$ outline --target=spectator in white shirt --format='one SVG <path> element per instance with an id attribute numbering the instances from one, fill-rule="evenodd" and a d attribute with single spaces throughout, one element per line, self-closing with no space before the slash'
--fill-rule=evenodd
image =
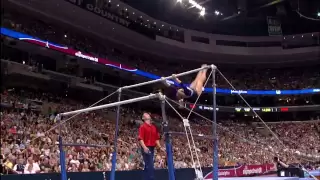
<path id="1" fill-rule="evenodd" d="M 33 174 L 38 173 L 40 172 L 40 168 L 38 164 L 39 163 L 35 163 L 32 157 L 29 157 L 28 159 L 28 163 L 26 165 L 24 170 L 24 174 Z"/>
<path id="2" fill-rule="evenodd" d="M 43 147 L 43 149 L 41 149 L 41 153 L 42 152 L 46 155 L 44 156 L 49 156 L 50 152 L 50 149 L 49 149 L 47 144 L 46 143 Z"/>
<path id="3" fill-rule="evenodd" d="M 70 164 L 75 164 L 77 168 L 78 166 L 79 168 L 80 163 L 80 162 L 81 161 L 77 160 L 77 156 L 73 155 L 75 156 L 72 156 L 72 158 L 70 162 Z"/>

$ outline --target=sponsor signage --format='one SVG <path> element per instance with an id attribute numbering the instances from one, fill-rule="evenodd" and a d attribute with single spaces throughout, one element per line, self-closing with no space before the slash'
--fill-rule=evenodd
<path id="1" fill-rule="evenodd" d="M 123 25 L 121 26 L 129 27 L 129 26 L 131 22 L 112 13 L 107 11 L 107 8 L 99 7 L 98 7 L 91 3 L 95 1 L 75 0 L 65 0 L 81 8 L 94 13 L 102 17 L 117 23 L 118 24 Z"/>
<path id="2" fill-rule="evenodd" d="M 269 36 L 282 36 L 282 33 L 281 22 L 278 18 L 274 17 L 267 17 L 267 21 L 268 27 Z M 280 92 L 281 94 L 281 91 Z"/>
<path id="3" fill-rule="evenodd" d="M 89 55 L 82 54 L 82 53 L 83 52 L 79 51 L 75 53 L 75 56 L 78 57 L 92 61 L 97 62 L 98 62 L 98 58 L 97 57 L 93 57 Z"/>
<path id="4" fill-rule="evenodd" d="M 271 171 L 274 169 L 274 164 L 264 164 L 262 165 L 242 165 L 237 167 L 233 167 L 225 169 L 219 169 L 218 174 L 219 177 L 238 177 L 249 176 L 258 175 L 262 175 Z M 214 173 L 210 172 L 203 178 L 206 180 L 212 180 L 213 174 Z"/>

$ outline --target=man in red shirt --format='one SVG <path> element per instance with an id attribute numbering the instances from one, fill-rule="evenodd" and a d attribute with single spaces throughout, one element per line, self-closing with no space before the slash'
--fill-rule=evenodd
<path id="1" fill-rule="evenodd" d="M 160 136 L 158 131 L 156 127 L 151 122 L 151 117 L 149 113 L 143 113 L 142 118 L 142 120 L 145 122 L 140 126 L 139 131 L 139 137 L 138 137 L 140 145 L 142 149 L 142 153 L 144 161 L 145 166 L 144 169 L 144 180 L 154 180 L 154 151 L 155 147 L 157 147 L 162 150 L 164 150 L 161 146 L 159 140 L 160 140 Z"/>

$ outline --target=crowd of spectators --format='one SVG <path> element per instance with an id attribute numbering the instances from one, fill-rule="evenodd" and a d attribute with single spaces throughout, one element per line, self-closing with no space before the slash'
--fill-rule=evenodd
<path id="1" fill-rule="evenodd" d="M 86 107 L 80 102 L 64 98 L 55 98 L 55 102 L 49 97 L 53 94 L 36 94 L 25 91 L 18 93 L 12 90 L 1 93 L 1 103 L 3 107 L 1 114 L 1 155 L 6 171 L 26 174 L 35 173 L 60 172 L 58 140 L 59 130 L 55 121 L 54 116 L 56 111 L 68 111 Z M 234 166 L 240 164 L 258 164 L 271 163 L 275 154 L 282 158 L 286 163 L 307 163 L 319 160 L 320 140 L 319 121 L 298 123 L 270 124 L 271 128 L 279 135 L 279 140 L 273 137 L 267 136 L 257 131 L 255 126 L 226 120 L 219 124 L 218 132 L 219 138 L 219 166 Z M 100 145 L 100 147 L 85 146 L 65 147 L 66 157 L 66 169 L 71 172 L 81 172 L 110 170 L 113 148 L 115 124 L 115 109 L 108 109 L 79 115 L 64 124 L 61 129 L 64 143 L 71 143 L 95 145 Z M 141 169 L 143 166 L 137 138 L 137 130 L 141 121 L 139 122 L 140 110 L 126 107 L 122 109 L 118 143 L 117 170 L 126 170 Z M 191 127 L 195 135 L 195 141 L 200 160 L 202 166 L 208 167 L 212 166 L 212 128 L 208 122 L 202 120 L 201 123 L 192 123 Z M 192 162 L 189 150 L 186 146 L 187 142 L 185 135 L 173 135 L 172 138 L 175 167 L 180 168 L 192 167 Z M 162 152 L 157 152 L 155 156 L 155 168 L 166 168 L 166 155 Z M 173 116 L 170 116 L 170 130 L 176 132 L 183 132 L 183 124 Z M 161 117 L 153 114 L 155 121 Z M 38 102 L 37 106 L 32 106 L 33 101 Z M 191 122 L 197 122 L 196 118 Z"/>
<path id="2" fill-rule="evenodd" d="M 3 26 L 7 28 L 33 36 L 41 39 L 60 44 L 88 53 L 98 57 L 105 58 L 131 66 L 152 73 L 162 76 L 165 76 L 192 69 L 200 64 L 196 63 L 188 62 L 188 64 L 170 63 L 163 63 L 164 58 L 161 60 L 152 60 L 151 56 L 132 51 L 128 52 L 124 52 L 119 48 L 107 43 L 93 38 L 90 38 L 79 32 L 72 32 L 57 24 L 50 24 L 33 17 L 27 16 L 14 12 L 5 12 L 4 17 Z M 243 69 L 229 66 L 228 68 L 219 67 L 224 74 L 237 89 L 276 89 L 300 89 L 316 87 L 320 87 L 320 77 L 319 66 L 280 68 L 274 68 L 270 69 L 266 68 L 259 68 Z M 218 87 L 225 88 L 231 88 L 228 84 L 221 76 L 217 75 L 217 81 Z M 183 80 L 187 81 L 191 81 L 192 77 L 184 77 Z"/>

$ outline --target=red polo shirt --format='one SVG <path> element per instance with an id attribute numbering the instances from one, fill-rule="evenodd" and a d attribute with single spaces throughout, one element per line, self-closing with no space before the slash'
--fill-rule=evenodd
<path id="1" fill-rule="evenodd" d="M 159 140 L 160 138 L 159 133 L 156 127 L 157 126 L 155 126 L 151 124 L 144 123 L 140 126 L 139 131 L 139 138 L 138 136 L 139 141 L 142 140 L 143 140 L 145 145 L 151 147 L 155 147 L 156 145 L 156 140 Z"/>

